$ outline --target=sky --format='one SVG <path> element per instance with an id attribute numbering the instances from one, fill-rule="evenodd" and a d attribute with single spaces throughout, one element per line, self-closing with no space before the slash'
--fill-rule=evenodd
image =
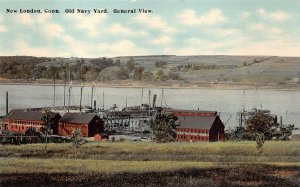
<path id="1" fill-rule="evenodd" d="M 0 56 L 17 55 L 59 57 L 105 57 L 128 56 L 157 55 L 255 55 L 278 56 L 300 56 L 300 0 L 184 0 L 84 0 L 1 0 L 0 5 Z M 91 10 L 96 9 L 107 9 L 108 13 L 77 13 L 77 9 Z M 43 12 L 32 14 L 26 13 L 20 13 L 20 9 L 24 10 L 31 9 L 39 9 Z M 136 13 L 114 13 L 113 9 L 122 10 L 131 10 L 136 9 Z M 58 14 L 43 13 L 45 9 L 60 10 Z M 139 9 L 151 10 L 151 13 L 139 13 Z M 7 9 L 16 9 L 18 13 L 7 13 Z M 66 13 L 66 9 L 74 9 L 76 13 Z"/>

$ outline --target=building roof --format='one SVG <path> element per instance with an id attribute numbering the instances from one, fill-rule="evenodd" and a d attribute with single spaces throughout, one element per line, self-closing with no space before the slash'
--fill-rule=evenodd
<path id="1" fill-rule="evenodd" d="M 9 119 L 18 120 L 28 120 L 37 121 L 41 121 L 44 114 L 40 111 L 32 111 L 25 109 L 14 109 L 10 111 L 8 115 L 4 116 L 2 119 L 2 121 L 8 121 Z M 58 113 L 52 113 L 53 118 Z"/>
<path id="2" fill-rule="evenodd" d="M 217 115 L 217 111 L 212 111 L 196 110 L 190 110 L 174 109 L 166 109 L 162 110 L 165 112 L 169 112 L 179 116 L 180 115 L 198 115 L 196 116 L 205 115 L 213 115 L 213 116 Z"/>
<path id="3" fill-rule="evenodd" d="M 216 116 L 178 116 L 178 120 L 176 122 L 179 126 L 179 128 L 183 128 L 200 129 L 209 129 L 211 128 L 213 124 L 217 117 L 218 118 L 220 117 Z"/>
<path id="4" fill-rule="evenodd" d="M 98 115 L 87 113 L 66 113 L 59 121 L 59 122 L 66 123 L 82 123 L 87 124 L 91 122 L 93 118 L 97 116 Z"/>

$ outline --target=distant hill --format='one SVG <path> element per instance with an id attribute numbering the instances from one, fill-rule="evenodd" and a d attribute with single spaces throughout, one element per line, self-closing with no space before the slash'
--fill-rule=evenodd
<path id="1" fill-rule="evenodd" d="M 211 56 L 186 56 L 164 55 L 156 55 L 152 56 L 129 56 L 109 58 L 79 58 L 75 57 L 69 58 L 60 58 L 36 57 L 22 56 L 0 57 L 0 77 L 7 79 L 23 79 L 29 81 L 33 81 L 41 79 L 53 79 L 54 74 L 58 80 L 64 80 L 64 72 L 68 73 L 70 69 L 72 80 L 94 81 L 124 80 L 145 81 L 158 83 L 162 81 L 176 81 L 195 84 L 200 83 L 227 83 L 250 84 L 276 84 L 280 85 L 291 84 L 298 84 L 300 81 L 300 57 L 257 56 L 225 56 L 221 55 Z"/>

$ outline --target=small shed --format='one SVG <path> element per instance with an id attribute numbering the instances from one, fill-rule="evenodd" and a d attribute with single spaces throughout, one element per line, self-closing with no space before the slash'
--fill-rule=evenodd
<path id="1" fill-rule="evenodd" d="M 95 133 L 94 139 L 95 141 L 108 140 L 109 139 L 109 135 L 106 133 L 97 133 L 96 135 Z"/>
<path id="2" fill-rule="evenodd" d="M 80 129 L 81 135 L 83 137 L 93 137 L 97 134 L 102 133 L 104 130 L 104 121 L 97 115 L 89 113 L 67 113 L 59 120 L 58 127 L 58 135 L 65 136 L 71 136 L 74 130 L 76 129 Z"/>

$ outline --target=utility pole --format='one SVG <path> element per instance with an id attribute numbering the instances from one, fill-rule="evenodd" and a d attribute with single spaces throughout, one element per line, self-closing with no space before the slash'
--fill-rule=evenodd
<path id="1" fill-rule="evenodd" d="M 94 81 L 92 87 L 91 100 L 91 110 L 93 113 L 93 99 L 94 85 Z"/>
<path id="2" fill-rule="evenodd" d="M 53 84 L 54 88 L 54 92 L 53 99 L 53 109 L 55 109 L 55 98 L 56 100 L 55 95 L 55 90 L 56 92 L 55 88 L 56 84 L 55 86 L 56 77 L 56 73 L 55 72 L 53 82 L 54 86 Z"/>
<path id="3" fill-rule="evenodd" d="M 161 107 L 162 109 L 164 95 L 164 90 L 162 88 L 161 101 Z"/>
<path id="4" fill-rule="evenodd" d="M 6 115 L 8 115 L 8 91 L 6 91 Z"/>
<path id="5" fill-rule="evenodd" d="M 66 106 L 65 99 L 66 85 L 66 78 L 67 80 L 66 70 L 64 70 L 64 110 L 65 108 L 65 104 Z"/>
<path id="6" fill-rule="evenodd" d="M 69 91 L 68 104 L 68 112 L 69 114 L 70 106 L 70 96 L 71 86 L 69 86 Z"/>
<path id="7" fill-rule="evenodd" d="M 80 113 L 82 110 L 82 98 L 83 86 L 81 86 L 80 99 Z"/>
<path id="8" fill-rule="evenodd" d="M 149 107 L 148 105 L 149 111 L 149 120 L 150 122 L 151 110 L 150 112 L 151 106 L 151 93 L 150 89 L 148 93 L 149 97 Z"/>
<path id="9" fill-rule="evenodd" d="M 104 111 L 104 91 L 103 94 L 103 99 L 102 108 Z"/>
<path id="10" fill-rule="evenodd" d="M 141 101 L 141 106 L 143 103 L 142 104 L 143 97 L 143 88 L 142 88 Z"/>

